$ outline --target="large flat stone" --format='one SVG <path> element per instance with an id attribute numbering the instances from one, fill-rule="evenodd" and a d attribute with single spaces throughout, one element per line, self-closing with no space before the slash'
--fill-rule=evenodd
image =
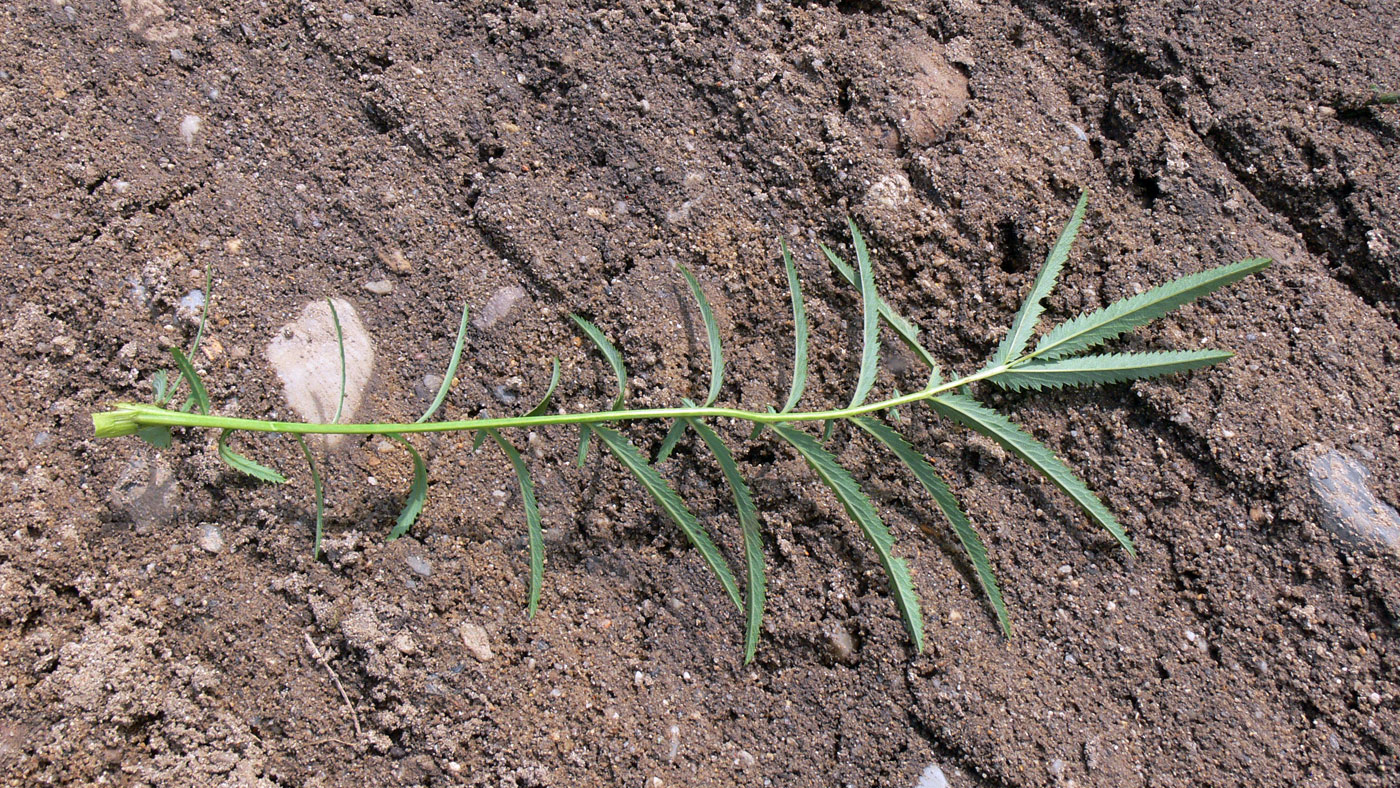
<path id="1" fill-rule="evenodd" d="M 325 300 L 308 303 L 297 320 L 282 327 L 266 348 L 267 357 L 283 383 L 285 396 L 290 406 L 303 421 L 325 423 L 333 422 L 340 406 L 339 424 L 352 421 L 360 406 L 373 371 L 374 359 L 373 344 L 351 303 L 337 297 L 334 301 L 344 341 L 346 376 L 343 408 L 340 404 L 341 357 L 331 310 Z M 327 436 L 323 444 L 331 449 L 343 441 L 344 436 Z"/>

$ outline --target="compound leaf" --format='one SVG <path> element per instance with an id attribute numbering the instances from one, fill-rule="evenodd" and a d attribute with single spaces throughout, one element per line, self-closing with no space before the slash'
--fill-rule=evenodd
<path id="1" fill-rule="evenodd" d="M 153 425 L 137 429 L 136 434 L 141 440 L 158 449 L 169 449 L 172 444 L 172 436 L 169 426 Z"/>
<path id="2" fill-rule="evenodd" d="M 263 481 L 280 484 L 288 482 L 286 478 L 275 470 L 250 459 L 231 449 L 228 444 L 228 440 L 233 431 L 225 428 L 221 433 L 218 442 L 218 454 L 229 466 L 235 470 Z"/>
<path id="3" fill-rule="evenodd" d="M 333 299 L 327 297 L 327 303 L 330 309 L 339 352 L 340 372 L 340 383 L 338 405 L 332 423 L 338 423 L 342 414 L 347 391 L 347 367 L 344 338 L 342 328 Z"/>
<path id="4" fill-rule="evenodd" d="M 161 405 L 168 401 L 169 379 L 169 372 L 165 369 L 161 369 L 152 374 L 151 381 L 153 389 L 153 397 L 156 404 Z"/>
<path id="5" fill-rule="evenodd" d="M 737 608 L 743 608 L 736 582 L 724 559 L 704 529 L 670 486 L 627 439 L 610 428 L 594 425 L 591 429 L 625 468 L 634 475 L 665 513 L 680 527 L 692 544 L 696 547 Z"/>
<path id="6" fill-rule="evenodd" d="M 589 321 L 577 315 L 569 315 L 574 321 L 594 343 L 610 364 L 618 382 L 619 390 L 611 409 L 620 409 L 625 399 L 628 378 L 626 369 L 621 354 L 613 344 L 599 328 Z"/>
<path id="7" fill-rule="evenodd" d="M 560 366 L 558 358 L 553 358 L 552 363 L 553 367 L 550 381 L 548 385 L 547 390 L 538 404 L 524 415 L 527 418 L 545 414 L 551 402 L 554 393 L 560 381 Z"/>
<path id="8" fill-rule="evenodd" d="M 921 454 L 893 429 L 874 418 L 860 417 L 853 420 L 859 426 L 886 446 L 906 465 L 934 500 L 950 522 L 974 570 L 980 586 L 993 608 L 1003 632 L 1007 637 L 1011 636 L 1010 620 L 1000 589 L 989 561 L 987 551 L 975 529 L 959 505 L 950 488 Z"/>
<path id="9" fill-rule="evenodd" d="M 927 402 L 934 411 L 941 415 L 954 420 L 990 438 L 1028 463 L 1069 496 L 1116 539 L 1130 555 L 1136 555 L 1132 542 L 1110 512 L 1092 491 L 1060 460 L 1046 447 L 1004 416 L 965 394 L 945 394 L 930 398 Z"/>
<path id="10" fill-rule="evenodd" d="M 592 430 L 591 425 L 585 424 L 580 427 L 580 436 L 576 462 L 578 467 L 582 468 L 586 462 Z"/>
<path id="11" fill-rule="evenodd" d="M 206 263 L 205 274 L 204 302 L 197 330 L 189 352 L 189 356 L 194 356 L 199 349 L 213 302 L 212 263 Z"/>
<path id="12" fill-rule="evenodd" d="M 1178 307 L 1268 267 L 1272 261 L 1267 258 L 1251 258 L 1239 262 L 1188 275 L 1140 294 L 1128 297 L 1096 311 L 1076 317 L 1058 325 L 1041 338 L 1031 355 L 1045 360 L 1065 357 L 1094 346 L 1154 320 Z"/>
<path id="13" fill-rule="evenodd" d="M 619 390 L 612 406 L 613 411 L 621 408 L 625 400 L 627 384 L 627 372 L 621 354 L 602 331 L 589 321 L 577 315 L 570 314 L 571 318 L 595 344 L 611 366 L 618 381 Z M 580 428 L 580 441 L 577 462 L 580 468 L 586 460 L 592 427 L 585 424 Z"/>
<path id="14" fill-rule="evenodd" d="M 687 427 L 687 421 L 678 418 L 672 425 L 663 439 L 656 456 L 655 462 L 660 463 L 668 459 L 683 436 Z"/>
<path id="15" fill-rule="evenodd" d="M 1008 333 L 999 346 L 993 358 L 993 364 L 1006 364 L 1018 358 L 1025 349 L 1043 311 L 1043 299 L 1048 296 L 1054 286 L 1083 220 L 1088 194 L 1087 190 L 1082 193 L 1069 221 L 1052 248 L 1034 282 L 1030 293 L 1018 312 Z"/>
<path id="16" fill-rule="evenodd" d="M 1054 388 L 1115 383 L 1160 376 L 1194 369 L 1218 363 L 1232 357 L 1234 353 L 1214 350 L 1197 350 L 1193 351 L 1164 351 L 1094 355 L 1044 361 L 1036 360 L 1014 367 L 1010 371 L 991 379 L 998 385 L 1012 390 Z"/>
<path id="17" fill-rule="evenodd" d="M 825 485 L 833 492 L 875 550 L 890 582 L 891 593 L 917 651 L 923 651 L 923 624 L 919 604 L 907 565 L 904 560 L 893 555 L 894 539 L 855 480 L 815 438 L 789 425 L 774 423 L 771 428 L 799 452 Z"/>

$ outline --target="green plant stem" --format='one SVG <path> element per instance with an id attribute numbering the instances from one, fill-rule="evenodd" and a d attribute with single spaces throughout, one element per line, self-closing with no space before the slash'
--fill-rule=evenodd
<path id="1" fill-rule="evenodd" d="M 427 433 L 534 427 L 552 425 L 579 425 L 625 421 L 682 418 L 731 418 L 758 424 L 802 422 L 823 422 L 850 418 L 922 401 L 1007 372 L 1032 356 L 1028 355 L 1011 364 L 999 365 L 959 379 L 893 398 L 848 408 L 818 411 L 778 413 L 719 407 L 681 407 L 570 413 L 418 423 L 361 423 L 355 424 L 288 422 L 227 417 L 181 412 L 150 405 L 123 403 L 110 410 L 93 416 L 98 437 L 112 437 L 131 434 L 141 427 L 153 426 L 205 428 L 289 434 L 344 434 Z"/>

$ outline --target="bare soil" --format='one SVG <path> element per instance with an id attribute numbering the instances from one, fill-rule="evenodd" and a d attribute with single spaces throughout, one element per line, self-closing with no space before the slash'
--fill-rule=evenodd
<path id="1" fill-rule="evenodd" d="M 10 785 L 443 786 L 913 786 L 931 763 L 961 786 L 1385 786 L 1400 780 L 1400 573 L 1394 553 L 1357 551 L 1320 527 L 1297 450 L 1318 443 L 1363 460 L 1380 499 L 1400 503 L 1400 108 L 1371 100 L 1400 86 L 1400 15 L 1386 2 L 781 2 L 242 2 L 23 0 L 0 7 L 0 365 L 0 750 L 0 781 Z M 731 361 L 723 401 L 760 409 L 786 395 L 791 330 L 777 237 L 794 247 L 814 322 L 812 405 L 841 403 L 855 374 L 859 305 L 816 253 L 816 242 L 843 245 L 847 214 L 868 230 L 880 287 L 952 369 L 969 372 L 993 349 L 1081 187 L 1092 191 L 1090 215 L 1048 316 L 1056 320 L 1183 274 L 1257 254 L 1277 260 L 1270 270 L 1131 336 L 1124 348 L 1233 348 L 1229 364 L 1179 378 L 1085 392 L 989 396 L 1076 468 L 1128 526 L 1141 551 L 1135 561 L 1015 459 L 924 412 L 910 413 L 909 435 L 953 483 L 986 539 L 1015 619 L 1016 637 L 1003 639 L 934 505 L 874 446 L 840 433 L 836 444 L 894 528 L 927 609 L 929 648 L 913 654 L 872 553 L 793 452 L 724 424 L 763 511 L 771 600 L 757 661 L 742 665 L 741 620 L 696 554 L 615 463 L 596 454 L 579 470 L 569 429 L 522 436 L 544 508 L 549 559 L 541 614 L 526 617 L 524 522 L 509 465 L 460 436 L 425 439 L 432 495 L 409 539 L 383 542 L 411 474 L 406 456 L 380 439 L 351 441 L 328 457 L 328 555 L 311 557 L 311 485 L 292 441 L 242 440 L 241 449 L 295 476 L 284 488 L 241 480 L 217 460 L 213 434 L 188 433 L 167 451 L 93 438 L 89 413 L 115 400 L 150 398 L 149 374 L 193 336 L 197 316 L 179 303 L 213 268 L 215 304 L 200 364 L 220 413 L 266 417 L 288 411 L 263 349 L 279 326 L 329 294 L 354 300 L 378 356 L 362 419 L 411 420 L 423 407 L 423 376 L 442 372 L 462 302 L 477 311 L 508 287 L 525 295 L 490 327 L 473 327 L 450 414 L 507 413 L 540 394 L 559 355 L 566 408 L 607 407 L 611 374 L 565 319 L 571 311 L 593 317 L 627 353 L 637 406 L 669 405 L 707 385 L 703 333 L 676 266 L 692 267 L 716 306 Z M 687 442 L 663 470 L 737 561 L 739 538 L 722 480 L 706 453 Z M 484 629 L 491 653 L 468 649 L 463 630 Z M 627 430 L 654 450 L 661 427 Z"/>

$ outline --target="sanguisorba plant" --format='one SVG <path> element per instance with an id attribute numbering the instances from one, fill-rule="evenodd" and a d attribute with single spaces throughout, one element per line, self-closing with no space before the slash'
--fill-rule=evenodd
<path id="1" fill-rule="evenodd" d="M 725 367 L 719 329 L 701 286 L 688 270 L 681 268 L 706 326 L 711 363 L 710 386 L 703 404 L 684 399 L 675 407 L 639 409 L 627 408 L 627 370 L 620 352 L 594 323 L 574 314 L 573 320 L 601 351 L 617 377 L 618 391 L 609 410 L 583 413 L 552 412 L 551 399 L 560 378 L 557 358 L 547 390 L 538 405 L 520 417 L 430 421 L 444 402 L 462 352 L 467 321 L 465 309 L 443 385 L 425 413 L 413 423 L 295 423 L 211 415 L 207 390 L 184 352 L 171 349 L 180 377 L 192 390 L 182 410 L 167 408 L 174 392 L 166 374 L 157 374 L 155 405 L 121 403 L 93 416 L 97 437 L 136 435 L 159 447 L 170 446 L 172 427 L 221 429 L 217 452 L 233 469 L 266 482 L 285 483 L 283 475 L 232 450 L 228 440 L 236 432 L 269 432 L 294 436 L 308 461 L 316 496 L 315 550 L 319 551 L 323 504 L 321 480 L 304 434 L 383 434 L 407 448 L 413 464 L 413 480 L 405 506 L 388 538 L 403 536 L 414 523 L 427 497 L 427 472 L 422 458 L 405 436 L 412 433 L 474 432 L 476 447 L 489 438 L 503 451 L 518 477 L 529 538 L 529 614 L 539 605 L 544 563 L 540 513 L 531 476 L 521 455 L 504 430 L 575 424 L 580 428 L 579 462 L 583 463 L 593 437 L 634 476 L 701 555 L 731 600 L 746 613 L 745 658 L 753 660 L 765 598 L 765 570 L 758 514 L 749 489 L 729 448 L 708 422 L 729 418 L 753 424 L 753 439 L 765 428 L 779 441 L 792 447 L 831 491 L 871 545 L 887 575 L 893 598 L 916 650 L 923 651 L 923 624 L 918 601 L 906 562 L 894 554 L 894 538 L 856 481 L 819 439 L 798 426 L 821 423 L 828 437 L 833 424 L 844 422 L 867 434 L 899 458 L 947 517 L 1004 632 L 1010 636 L 1009 616 L 983 544 L 949 487 L 929 463 L 883 416 L 920 404 L 987 437 L 1029 464 L 1070 498 L 1132 554 L 1133 543 L 1108 508 L 1059 458 L 1009 419 L 972 396 L 971 385 L 983 382 L 1014 390 L 1109 384 L 1171 374 L 1221 362 L 1233 355 L 1225 351 L 1087 352 L 1184 304 L 1267 267 L 1269 259 L 1254 258 L 1192 274 L 1063 322 L 1035 338 L 1037 324 L 1083 219 L 1087 198 L 1082 195 L 1006 334 L 989 361 L 978 371 L 947 381 L 931 353 L 918 341 L 919 330 L 878 295 L 865 242 L 853 221 L 849 221 L 855 268 L 826 246 L 820 248 L 832 265 L 858 292 L 863 305 L 862 346 L 858 376 L 849 402 L 841 408 L 797 410 L 807 378 L 808 326 L 799 279 L 786 244 L 780 244 L 791 297 L 796 340 L 790 393 L 782 407 L 760 411 L 718 406 Z M 688 431 L 693 431 L 712 453 L 730 489 L 741 530 L 747 574 L 744 594 L 706 529 L 656 469 Z M 877 374 L 883 324 L 930 370 L 920 390 L 870 401 Z M 673 421 L 653 463 L 615 427 L 627 421 Z"/>

